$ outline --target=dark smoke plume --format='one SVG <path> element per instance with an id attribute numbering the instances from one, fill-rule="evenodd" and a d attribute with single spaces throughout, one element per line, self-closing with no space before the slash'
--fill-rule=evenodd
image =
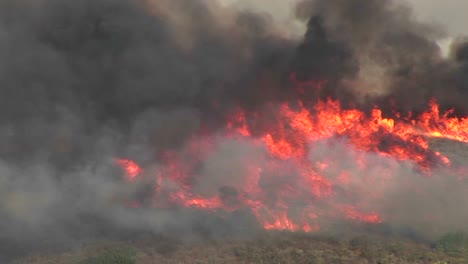
<path id="1" fill-rule="evenodd" d="M 376 104 L 380 107 L 387 107 L 388 114 L 393 110 L 405 113 L 409 111 L 419 112 L 423 110 L 431 99 L 436 99 L 444 110 L 454 107 L 457 113 L 463 116 L 467 114 L 466 100 L 468 93 L 466 82 L 460 81 L 460 77 L 467 74 L 460 62 L 443 60 L 435 40 L 443 35 L 442 29 L 417 22 L 413 19 L 411 10 L 400 2 L 388 0 L 324 1 L 305 1 L 299 3 L 297 13 L 300 18 L 309 20 L 309 24 L 305 40 L 299 49 L 298 64 L 305 67 L 305 78 L 329 78 L 331 74 L 339 78 L 333 78 L 326 96 L 331 95 L 365 107 Z M 336 81 L 341 82 L 342 86 L 335 84 Z M 312 57 L 321 59 L 313 61 Z M 390 106 L 387 102 L 394 102 Z"/>
<path id="2" fill-rule="evenodd" d="M 349 104 L 367 109 L 376 103 L 403 111 L 421 111 L 434 96 L 444 108 L 455 107 L 458 114 L 468 114 L 468 46 L 462 43 L 455 48 L 453 59 L 443 60 L 434 39 L 440 35 L 437 30 L 412 20 L 410 9 L 389 0 L 343 0 L 303 1 L 298 6 L 297 19 L 305 21 L 307 29 L 303 40 L 287 39 L 276 30 L 274 20 L 269 15 L 231 9 L 211 1 L 195 0 L 1 0 L 0 6 L 0 229 L 0 262 L 11 254 L 23 254 L 45 239 L 55 243 L 114 233 L 115 229 L 107 230 L 101 226 L 114 226 L 119 229 L 159 232 L 171 228 L 190 232 L 189 223 L 196 222 L 197 216 L 178 217 L 175 225 L 173 213 L 144 212 L 143 216 L 135 216 L 116 205 L 114 198 L 131 192 L 117 179 L 119 175 L 110 165 L 113 157 L 130 156 L 143 164 L 157 160 L 162 150 L 181 148 L 194 133 L 207 130 L 212 132 L 224 126 L 225 116 L 240 107 L 249 113 L 262 111 L 267 104 L 300 100 L 311 101 L 330 96 Z M 298 94 L 291 82 L 291 73 L 295 73 L 297 81 L 327 81 L 321 94 L 306 91 L 305 95 Z"/>

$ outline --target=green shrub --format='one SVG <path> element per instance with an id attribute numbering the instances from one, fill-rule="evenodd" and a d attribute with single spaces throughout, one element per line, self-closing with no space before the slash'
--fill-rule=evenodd
<path id="1" fill-rule="evenodd" d="M 449 233 L 441 237 L 436 243 L 436 248 L 445 252 L 445 253 L 452 254 L 456 254 L 466 252 L 468 251 L 468 236 L 461 232 L 456 232 L 454 233 Z"/>
<path id="2" fill-rule="evenodd" d="M 108 250 L 101 254 L 97 256 L 91 257 L 79 263 L 80 264 L 135 264 L 136 262 L 136 251 L 132 249 L 114 249 L 112 250 Z"/>
<path id="3" fill-rule="evenodd" d="M 365 236 L 357 236 L 359 237 L 355 237 L 349 241 L 349 244 L 350 248 L 354 250 L 359 249 L 361 250 L 369 248 L 371 243 L 370 243 L 369 239 Z"/>

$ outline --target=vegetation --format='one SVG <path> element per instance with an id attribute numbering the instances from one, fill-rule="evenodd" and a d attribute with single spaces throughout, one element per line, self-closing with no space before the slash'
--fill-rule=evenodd
<path id="1" fill-rule="evenodd" d="M 461 232 L 457 232 L 453 233 L 449 233 L 441 237 L 436 243 L 436 248 L 443 251 L 447 254 L 452 255 L 468 255 L 468 236 L 465 234 Z"/>
<path id="2" fill-rule="evenodd" d="M 136 262 L 136 250 L 130 249 L 115 249 L 111 250 L 107 250 L 97 256 L 95 256 L 89 257 L 84 260 L 79 262 L 79 264 L 135 264 Z"/>
<path id="3" fill-rule="evenodd" d="M 206 240 L 202 242 L 183 242 L 172 239 L 159 237 L 151 237 L 132 242 L 120 243 L 102 242 L 77 251 L 54 255 L 31 257 L 15 262 L 19 264 L 107 264 L 186 263 L 206 264 L 229 263 L 257 263 L 280 264 L 298 263 L 302 264 L 341 263 L 378 263 L 382 264 L 397 263 L 432 263 L 436 264 L 449 263 L 468 263 L 468 236 L 462 233 L 451 233 L 443 236 L 432 244 L 413 241 L 403 237 L 397 237 L 378 235 L 334 236 L 316 235 L 282 232 L 268 232 L 254 238 L 231 240 Z"/>

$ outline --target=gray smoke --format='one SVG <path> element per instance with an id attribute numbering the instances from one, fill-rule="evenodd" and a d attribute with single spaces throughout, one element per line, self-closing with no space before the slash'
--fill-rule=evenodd
<path id="1" fill-rule="evenodd" d="M 347 105 L 356 105 L 366 109 L 376 103 L 386 107 L 391 100 L 395 109 L 420 111 L 433 96 L 445 107 L 455 107 L 458 114 L 466 114 L 468 94 L 466 43 L 462 41 L 454 47 L 452 58 L 443 59 L 434 41 L 442 35 L 439 29 L 413 21 L 409 8 L 388 0 L 328 0 L 304 1 L 298 4 L 295 20 L 306 22 L 307 30 L 303 40 L 288 38 L 270 15 L 252 10 L 236 9 L 205 0 L 39 0 L 1 0 L 0 6 L 0 228 L 5 231 L 0 234 L 0 260 L 38 248 L 39 241 L 49 241 L 51 247 L 65 241 L 76 241 L 87 238 L 112 235 L 118 230 L 161 232 L 168 229 L 190 234 L 192 226 L 201 217 L 185 212 L 135 211 L 121 207 L 128 197 L 138 196 L 142 184 L 151 186 L 152 182 L 137 182 L 134 187 L 122 181 L 122 172 L 113 166 L 113 157 L 130 157 L 145 165 L 159 167 L 161 154 L 166 150 L 183 150 L 188 139 L 200 131 L 212 134 L 225 126 L 226 116 L 240 107 L 250 113 L 255 112 L 267 116 L 265 105 L 301 100 L 308 103 L 329 96 L 340 99 Z M 227 141 L 222 143 L 200 170 L 203 176 L 196 187 L 201 193 L 212 193 L 224 185 L 241 184 L 243 179 L 235 177 L 234 172 L 244 173 L 238 164 L 249 158 L 263 162 L 262 151 L 246 142 L 240 145 Z M 288 79 L 293 71 L 299 80 L 328 80 L 320 95 L 310 90 L 300 96 Z M 266 124 L 252 124 L 254 135 L 261 135 Z M 49 244 L 40 242 L 45 249 Z"/>
<path id="2" fill-rule="evenodd" d="M 409 161 L 399 161 L 389 157 L 383 157 L 374 153 L 367 153 L 351 148 L 347 140 L 332 138 L 325 141 L 314 143 L 310 150 L 309 157 L 311 161 L 331 160 L 335 162 L 324 172 L 326 179 L 332 179 L 336 183 L 334 187 L 336 194 L 325 206 L 329 208 L 336 202 L 347 203 L 359 205 L 360 209 L 366 212 L 380 212 L 384 222 L 394 233 L 411 231 L 418 235 L 420 239 L 431 240 L 436 239 L 447 232 L 468 231 L 468 227 L 465 220 L 468 216 L 468 207 L 463 205 L 463 201 L 468 198 L 465 190 L 468 186 L 467 178 L 444 168 L 435 168 L 431 176 L 426 175 L 419 170 L 415 164 Z M 453 165 L 466 159 L 468 147 L 462 143 L 448 142 L 432 142 L 433 147 L 449 149 L 447 153 L 452 153 Z M 325 229 L 330 226 L 335 229 L 334 222 L 324 222 L 322 225 Z M 355 159 L 365 159 L 367 165 L 363 168 Z M 347 176 L 339 180 L 343 175 Z"/>
<path id="3" fill-rule="evenodd" d="M 341 85 L 331 82 L 324 95 L 330 95 L 362 106 L 378 104 L 390 115 L 392 109 L 402 112 L 414 111 L 419 112 L 425 108 L 429 100 L 436 98 L 444 109 L 455 108 L 458 114 L 466 116 L 467 110 L 465 104 L 468 92 L 466 84 L 458 79 L 467 73 L 459 67 L 459 62 L 443 59 L 436 41 L 446 35 L 441 28 L 418 22 L 413 17 L 410 8 L 399 1 L 386 0 L 382 1 L 363 0 L 353 1 L 305 1 L 299 2 L 297 13 L 299 17 L 309 21 L 309 25 L 305 42 L 301 45 L 303 52 L 298 54 L 299 69 L 303 70 L 304 79 L 313 78 L 327 78 L 338 75 L 337 82 Z M 317 54 L 327 57 L 320 60 L 310 60 L 301 54 L 311 55 Z M 390 100 L 393 104 L 389 105 Z"/>
<path id="4" fill-rule="evenodd" d="M 112 157 L 131 156 L 139 161 L 157 161 L 158 153 L 169 148 L 178 148 L 200 128 L 201 123 L 210 130 L 217 128 L 231 108 L 241 106 L 251 108 L 271 99 L 259 100 L 268 88 L 255 94 L 249 90 L 276 75 L 283 61 L 274 62 L 277 54 L 288 52 L 290 43 L 279 38 L 274 38 L 269 30 L 267 17 L 248 13 L 238 14 L 203 1 L 157 1 L 151 2 L 127 0 L 107 1 L 24 1 L 1 1 L 0 41 L 1 45 L 0 82 L 1 91 L 0 114 L 1 136 L 0 140 L 1 178 L 1 229 L 2 259 L 39 246 L 39 241 L 50 241 L 51 247 L 65 241 L 77 241 L 90 237 L 111 235 L 122 227 L 132 230 L 166 230 L 179 218 L 161 213 L 145 212 L 146 218 L 121 207 L 127 198 L 138 194 L 139 186 L 133 188 L 122 182 L 122 172 L 113 168 Z M 190 231 L 193 218 L 188 215 L 175 224 L 180 231 L 184 225 Z"/>

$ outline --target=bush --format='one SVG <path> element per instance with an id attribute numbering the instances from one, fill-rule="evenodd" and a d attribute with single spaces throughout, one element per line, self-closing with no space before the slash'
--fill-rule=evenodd
<path id="1" fill-rule="evenodd" d="M 91 257 L 79 263 L 80 264 L 135 264 L 136 262 L 136 251 L 132 249 L 116 249 L 112 250 L 108 250 L 105 252 L 97 256 L 93 257 Z"/>
<path id="2" fill-rule="evenodd" d="M 436 243 L 436 248 L 445 252 L 446 253 L 451 254 L 455 254 L 462 253 L 468 251 L 468 236 L 461 232 L 456 232 L 454 233 L 449 233 L 440 238 Z"/>

